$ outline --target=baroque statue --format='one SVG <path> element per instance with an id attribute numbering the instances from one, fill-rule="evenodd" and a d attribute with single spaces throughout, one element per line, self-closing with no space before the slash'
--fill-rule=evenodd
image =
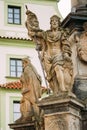
<path id="1" fill-rule="evenodd" d="M 41 111 L 37 105 L 38 100 L 41 96 L 41 78 L 39 74 L 38 74 L 36 69 L 32 64 L 29 58 L 27 57 L 26 57 L 22 59 L 23 72 L 20 78 L 20 80 L 22 87 L 21 94 L 22 92 L 22 98 L 20 102 L 20 108 L 21 116 L 18 120 L 14 121 L 17 123 L 24 122 L 28 122 L 33 120 L 37 120 L 35 121 L 39 122 L 41 115 L 40 117 Z"/>
<path id="2" fill-rule="evenodd" d="M 49 86 L 52 90 L 54 95 L 57 95 L 62 93 L 69 92 L 69 94 L 72 90 L 73 82 L 74 82 L 73 71 L 72 54 L 71 47 L 70 43 L 68 39 L 69 35 L 69 29 L 65 29 L 61 28 L 61 24 L 60 19 L 57 15 L 53 15 L 50 19 L 50 29 L 45 31 L 41 29 L 40 30 L 39 23 L 37 16 L 34 13 L 29 10 L 28 9 L 26 5 L 26 11 L 27 19 L 25 23 L 26 27 L 28 31 L 28 34 L 32 40 L 36 43 L 36 50 L 38 51 L 40 60 L 41 60 L 42 65 L 45 72 L 45 77 L 47 81 L 49 84 Z"/>

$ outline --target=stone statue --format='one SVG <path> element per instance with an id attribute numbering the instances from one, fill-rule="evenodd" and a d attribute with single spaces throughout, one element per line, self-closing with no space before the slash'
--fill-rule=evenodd
<path id="1" fill-rule="evenodd" d="M 27 56 L 26 58 L 23 58 L 22 61 L 23 68 L 23 72 L 20 78 L 20 81 L 22 85 L 22 91 L 21 89 L 22 93 L 21 91 L 22 95 L 22 98 L 20 102 L 20 108 L 21 116 L 17 121 L 16 119 L 16 123 L 21 122 L 33 121 L 32 120 L 34 116 L 35 118 L 35 120 L 39 120 L 40 115 L 40 111 L 38 105 L 37 107 L 37 102 L 38 100 L 41 96 L 41 78 L 39 74 L 37 72 L 35 68 L 32 64 L 30 60 L 30 58 L 29 60 Z"/>
<path id="2" fill-rule="evenodd" d="M 46 78 L 48 82 L 50 87 L 52 90 L 54 95 L 58 95 L 59 94 L 67 91 L 70 92 L 72 91 L 73 81 L 73 66 L 71 56 L 72 53 L 70 44 L 68 40 L 69 34 L 69 30 L 67 29 L 63 29 L 60 27 L 61 21 L 60 23 L 60 19 L 57 15 L 53 15 L 50 19 L 50 29 L 46 31 L 44 31 L 40 29 L 38 20 L 36 15 L 27 9 L 26 13 L 27 15 L 26 26 L 28 30 L 28 34 L 35 43 L 36 41 L 36 48 L 39 52 L 39 57 L 43 65 L 43 69 L 45 70 L 46 74 Z"/>

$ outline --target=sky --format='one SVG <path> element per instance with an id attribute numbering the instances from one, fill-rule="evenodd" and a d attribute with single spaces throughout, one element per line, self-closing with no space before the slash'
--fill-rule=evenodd
<path id="1" fill-rule="evenodd" d="M 60 0 L 60 2 L 58 2 L 58 8 L 61 13 L 62 17 L 64 18 L 70 13 L 71 9 L 71 0 Z"/>

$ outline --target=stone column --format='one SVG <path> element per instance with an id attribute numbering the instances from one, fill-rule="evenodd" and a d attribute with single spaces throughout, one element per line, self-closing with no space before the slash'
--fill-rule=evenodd
<path id="1" fill-rule="evenodd" d="M 77 32 L 80 34 L 83 34 L 84 31 L 83 26 L 84 23 L 87 22 L 87 0 L 71 0 L 71 4 L 72 10 L 70 14 L 64 19 L 61 25 L 63 26 L 61 27 L 68 28 L 69 28 L 71 32 L 72 36 Z M 77 46 L 74 40 L 73 40 L 72 45 L 73 47 L 72 51 L 73 49 L 73 60 L 74 58 L 73 63 L 75 64 L 74 67 L 76 71 L 77 69 L 77 74 L 79 75 L 76 75 L 74 84 L 73 89 L 73 91 L 77 97 L 78 98 L 81 100 L 83 100 L 86 105 L 87 103 L 87 88 L 86 90 L 87 86 L 87 63 L 83 63 L 85 62 L 83 60 L 82 62 L 79 56 L 77 51 L 77 55 L 76 57 Z M 81 112 L 82 114 L 82 130 L 86 130 L 87 128 L 87 107 Z M 80 44 L 83 44 L 84 49 L 85 48 L 87 47 L 84 47 L 84 41 L 87 41 L 85 40 Z M 86 39 L 86 37 L 83 38 Z"/>
<path id="2" fill-rule="evenodd" d="M 71 97 L 63 98 L 60 99 L 59 97 L 53 97 L 51 98 L 46 98 L 40 101 L 39 103 L 39 107 L 41 107 L 44 111 L 45 114 L 44 117 L 45 130 L 82 130 L 81 128 L 82 124 L 81 120 L 82 118 L 80 114 L 81 109 L 85 108 L 84 107 L 83 103 L 76 99 Z"/>

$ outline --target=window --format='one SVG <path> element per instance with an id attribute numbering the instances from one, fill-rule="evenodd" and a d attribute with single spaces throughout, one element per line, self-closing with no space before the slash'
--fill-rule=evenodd
<path id="1" fill-rule="evenodd" d="M 19 119 L 21 115 L 20 110 L 20 102 L 18 101 L 13 101 L 13 119 L 14 121 L 18 119 L 18 117 Z"/>
<path id="2" fill-rule="evenodd" d="M 21 8 L 20 7 L 12 6 L 8 6 L 8 23 L 13 24 L 21 24 Z"/>
<path id="3" fill-rule="evenodd" d="M 20 77 L 22 72 L 22 60 L 20 59 L 10 58 L 10 76 L 13 77 Z"/>

